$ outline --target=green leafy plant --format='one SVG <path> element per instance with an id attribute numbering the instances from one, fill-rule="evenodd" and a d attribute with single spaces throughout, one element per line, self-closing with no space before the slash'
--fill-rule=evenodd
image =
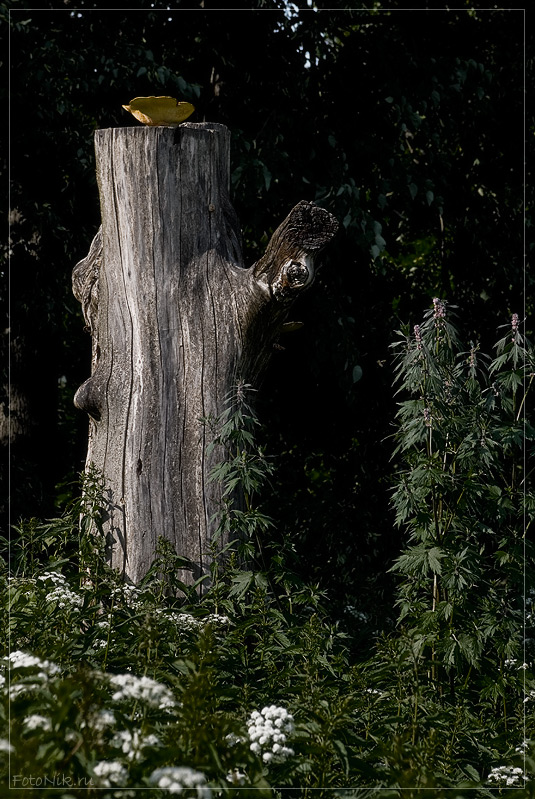
<path id="1" fill-rule="evenodd" d="M 256 444 L 255 430 L 260 424 L 248 397 L 254 390 L 251 386 L 240 381 L 226 399 L 226 408 L 217 419 L 206 420 L 212 431 L 213 439 L 208 448 L 209 453 L 218 448 L 222 455 L 221 462 L 211 470 L 210 479 L 221 483 L 223 503 L 216 517 L 218 522 L 214 538 L 215 545 L 222 536 L 230 537 L 232 544 L 238 544 L 240 554 L 246 559 L 262 559 L 262 537 L 273 525 L 272 519 L 262 513 L 256 502 L 257 496 L 273 471 L 273 466 L 265 456 L 262 448 Z"/>
<path id="2" fill-rule="evenodd" d="M 533 349 L 522 336 L 516 313 L 497 344 L 494 360 L 483 355 L 473 343 L 467 351 L 461 344 L 453 321 L 453 310 L 436 298 L 421 325 L 402 331 L 403 339 L 394 345 L 397 355 L 396 380 L 403 398 L 399 404 L 395 454 L 399 460 L 393 497 L 397 525 L 407 532 L 407 544 L 392 568 L 399 577 L 398 598 L 401 657 L 404 684 L 409 685 L 412 745 L 428 728 L 430 696 L 459 718 L 455 724 L 477 723 L 474 708 L 476 703 L 489 725 L 512 746 L 523 724 L 522 693 L 525 683 L 533 684 L 526 660 L 534 657 L 523 648 L 524 591 L 533 589 L 532 563 L 534 555 L 527 534 L 533 516 L 534 496 L 526 481 L 522 447 L 535 439 L 533 427 L 523 413 L 534 370 Z M 489 752 L 472 750 L 473 764 L 489 758 Z"/>
<path id="3" fill-rule="evenodd" d="M 525 508 L 532 508 L 534 499 L 524 482 L 523 442 L 535 439 L 530 422 L 521 416 L 534 371 L 533 352 L 521 335 L 516 314 L 506 335 L 498 342 L 495 360 L 484 357 L 474 344 L 464 352 L 445 303 L 435 298 L 433 307 L 402 343 L 397 366 L 398 389 L 410 396 L 399 404 L 396 455 L 402 455 L 393 498 L 397 524 L 409 532 L 409 546 L 397 560 L 393 570 L 404 577 L 399 596 L 400 617 L 409 627 L 415 620 L 422 635 L 422 644 L 434 659 L 432 673 L 441 666 L 460 681 L 466 668 L 478 668 L 486 657 L 503 666 L 504 660 L 519 656 L 525 555 L 532 555 L 526 535 L 531 519 L 524 515 Z M 531 375 L 524 386 L 524 374 Z"/>
<path id="4" fill-rule="evenodd" d="M 534 504 L 520 453 L 534 435 L 526 413 L 526 397 L 533 377 L 533 354 L 514 316 L 492 359 L 460 344 L 450 308 L 437 299 L 421 325 L 405 331 L 396 346 L 400 401 L 395 438 L 396 475 L 392 501 L 397 523 L 406 538 L 392 570 L 398 581 L 398 627 L 362 647 L 355 625 L 370 629 L 358 608 L 351 607 L 352 625 L 333 615 L 327 590 L 289 569 L 291 542 L 263 512 L 261 503 L 275 468 L 256 441 L 260 429 L 247 386 L 238 385 L 220 419 L 208 420 L 213 433 L 213 449 L 224 456 L 211 475 L 221 482 L 223 502 L 214 537 L 212 571 L 201 592 L 175 577 L 189 565 L 160 540 L 153 565 L 139 586 L 124 584 L 108 566 L 100 519 L 104 507 L 99 474 L 85 476 L 80 496 L 58 520 L 21 522 L 13 543 L 13 573 L 4 564 L 0 616 L 6 643 L 0 676 L 0 775 L 26 799 L 39 787 L 48 787 L 52 797 L 114 796 L 119 789 L 136 789 L 136 796 L 234 797 L 246 795 L 312 797 L 450 797 L 535 796 L 533 733 L 535 686 L 530 635 L 534 617 L 535 589 L 524 566 L 533 557 L 526 535 Z M 522 627 L 522 595 L 525 599 L 525 633 Z"/>

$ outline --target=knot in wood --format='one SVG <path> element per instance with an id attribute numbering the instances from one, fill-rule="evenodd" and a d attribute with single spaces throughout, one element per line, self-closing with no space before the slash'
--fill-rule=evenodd
<path id="1" fill-rule="evenodd" d="M 306 265 L 298 261 L 292 261 L 287 268 L 287 274 L 288 282 L 291 287 L 296 287 L 304 285 L 307 281 L 309 276 L 309 271 Z"/>
<path id="2" fill-rule="evenodd" d="M 307 287 L 313 282 L 314 276 L 313 258 L 304 255 L 302 260 L 291 259 L 284 264 L 277 279 L 273 284 L 273 294 L 278 299 L 285 299 L 293 296 L 295 291 L 299 291 Z"/>

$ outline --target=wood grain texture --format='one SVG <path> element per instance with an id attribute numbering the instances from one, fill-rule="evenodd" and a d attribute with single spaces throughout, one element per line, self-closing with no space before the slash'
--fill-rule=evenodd
<path id="1" fill-rule="evenodd" d="M 87 257 L 73 269 L 73 287 L 92 335 L 92 375 L 76 393 L 75 404 L 91 416 L 87 461 L 95 464 L 105 475 L 108 510 L 105 527 L 111 550 L 111 562 L 135 583 L 143 577 L 154 557 L 158 536 L 167 537 L 178 552 L 195 562 L 194 578 L 206 572 L 209 564 L 208 550 L 213 530 L 210 521 L 220 502 L 219 487 L 208 480 L 209 471 L 222 455 L 216 451 L 207 456 L 209 432 L 200 419 L 218 415 L 237 379 L 257 383 L 268 361 L 292 300 L 313 281 L 315 257 L 335 233 L 337 223 L 328 213 L 309 203 L 299 203 L 274 234 L 263 258 L 248 270 L 243 267 L 238 222 L 229 200 L 229 132 L 223 125 L 186 123 L 178 128 L 125 128 L 98 130 L 95 137 L 102 224 Z"/>

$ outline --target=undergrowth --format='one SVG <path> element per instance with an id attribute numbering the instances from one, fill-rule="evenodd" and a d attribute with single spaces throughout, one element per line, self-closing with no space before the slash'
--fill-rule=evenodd
<path id="1" fill-rule="evenodd" d="M 152 568 L 139 586 L 125 585 L 108 565 L 100 517 L 102 481 L 95 469 L 85 474 L 80 496 L 60 518 L 43 522 L 32 519 L 17 524 L 8 563 L 3 561 L 1 617 L 3 649 L 0 758 L 3 783 L 26 797 L 45 787 L 50 797 L 103 796 L 269 797 L 438 797 L 535 796 L 533 641 L 533 557 L 527 534 L 535 507 L 523 456 L 534 435 L 524 409 L 534 370 L 532 349 L 522 337 L 517 316 L 507 325 L 492 358 L 460 344 L 451 309 L 437 299 L 419 326 L 402 330 L 395 346 L 399 406 L 394 437 L 395 472 L 392 505 L 400 536 L 400 555 L 390 567 L 398 578 L 396 632 L 378 633 L 363 657 L 355 633 L 330 614 L 328 587 L 307 583 L 288 569 L 284 547 L 269 547 L 270 531 L 275 522 L 264 514 L 259 499 L 274 467 L 257 443 L 258 423 L 247 386 L 239 385 L 219 420 L 211 420 L 214 443 L 227 453 L 211 477 L 223 484 L 223 502 L 213 543 L 211 573 L 201 592 L 175 578 L 185 564 L 162 538 Z"/>

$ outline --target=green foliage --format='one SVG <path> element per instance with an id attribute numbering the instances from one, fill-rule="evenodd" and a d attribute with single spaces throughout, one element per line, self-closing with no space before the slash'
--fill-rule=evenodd
<path id="1" fill-rule="evenodd" d="M 213 541 L 214 546 L 222 536 L 232 545 L 238 543 L 238 552 L 246 560 L 262 557 L 261 540 L 273 525 L 272 519 L 255 506 L 256 497 L 273 471 L 273 465 L 266 459 L 261 447 L 256 446 L 254 432 L 259 423 L 247 396 L 253 391 L 251 385 L 240 382 L 225 400 L 226 408 L 218 419 L 205 419 L 212 432 L 212 441 L 208 447 L 208 453 L 217 449 L 222 455 L 222 461 L 211 470 L 210 479 L 223 485 L 223 503 L 217 515 L 218 522 Z"/>
<path id="2" fill-rule="evenodd" d="M 532 349 L 521 336 L 517 318 L 499 343 L 494 361 L 461 349 L 449 308 L 437 300 L 421 325 L 398 344 L 397 380 L 401 394 L 396 437 L 397 476 L 393 504 L 408 541 L 394 566 L 398 581 L 399 629 L 376 635 L 369 657 L 345 621 L 331 619 L 328 594 L 290 570 L 291 544 L 281 550 L 264 521 L 259 502 L 275 469 L 255 440 L 259 422 L 250 400 L 250 387 L 238 385 L 220 419 L 206 420 L 225 459 L 212 475 L 223 483 L 222 525 L 228 525 L 240 546 L 219 551 L 222 527 L 214 538 L 212 574 L 201 592 L 176 580 L 175 573 L 189 566 L 161 540 L 153 567 L 139 587 L 122 583 L 108 565 L 100 526 L 101 480 L 94 471 L 85 477 L 81 497 L 59 520 L 21 524 L 12 548 L 13 574 L 3 577 L 2 639 L 11 643 L 5 654 L 1 710 L 2 733 L 3 777 L 25 797 L 46 783 L 52 797 L 113 796 L 119 787 L 136 789 L 136 796 L 168 795 L 165 786 L 186 796 L 281 796 L 395 797 L 469 797 L 534 796 L 533 710 L 535 691 L 532 644 L 521 640 L 522 551 L 522 501 L 533 502 L 525 488 L 517 424 L 523 416 L 532 367 Z M 535 589 L 528 580 L 526 598 L 527 636 L 533 625 Z M 488 454 L 476 422 L 494 442 Z M 524 370 L 527 378 L 519 383 L 510 374 Z M 532 431 L 526 418 L 523 430 L 531 441 Z M 362 627 L 365 615 L 352 608 Z"/>
<path id="3" fill-rule="evenodd" d="M 393 499 L 397 524 L 407 529 L 409 544 L 392 569 L 404 578 L 399 589 L 400 622 L 411 631 L 418 630 L 420 656 L 431 663 L 432 680 L 440 680 L 439 669 L 447 671 L 451 692 L 465 683 L 467 668 L 483 674 L 520 655 L 523 587 L 535 588 L 524 565 L 534 557 L 527 532 L 532 520 L 533 494 L 524 477 L 523 446 L 533 443 L 535 432 L 523 412 L 535 367 L 532 347 L 521 336 L 519 319 L 515 313 L 504 337 L 498 343 L 493 361 L 480 352 L 475 343 L 465 352 L 451 321 L 452 311 L 438 298 L 432 310 L 396 346 L 398 391 L 409 397 L 399 403 L 396 454 L 401 458 Z"/>

